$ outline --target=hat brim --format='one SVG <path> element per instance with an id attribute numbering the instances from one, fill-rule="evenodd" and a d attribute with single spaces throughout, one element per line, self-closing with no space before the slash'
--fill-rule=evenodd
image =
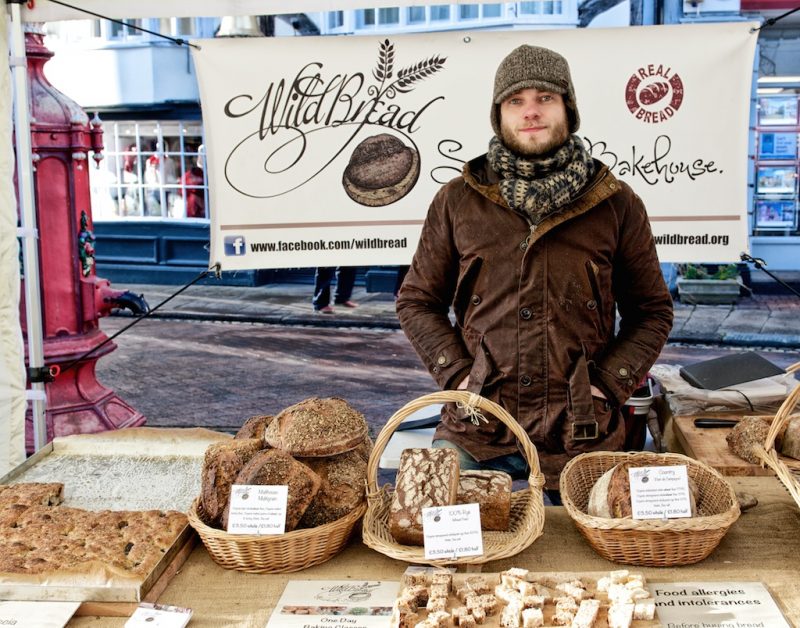
<path id="1" fill-rule="evenodd" d="M 513 84 L 495 97 L 494 104 L 500 104 L 513 94 L 522 90 L 532 88 L 542 91 L 557 93 L 562 95 L 567 93 L 567 88 L 547 81 L 532 79 L 527 79 Z"/>

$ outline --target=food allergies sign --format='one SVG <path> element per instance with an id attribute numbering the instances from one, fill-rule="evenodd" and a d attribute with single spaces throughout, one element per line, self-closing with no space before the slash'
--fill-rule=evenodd
<path id="1" fill-rule="evenodd" d="M 322 37 L 202 40 L 193 52 L 201 93 L 211 205 L 211 263 L 219 262 L 224 270 L 345 265 L 389 265 L 410 263 L 429 204 L 441 185 L 459 174 L 465 162 L 486 152 L 491 133 L 489 112 L 495 69 L 508 52 L 524 43 L 552 48 L 570 60 L 581 119 L 580 136 L 593 156 L 605 162 L 617 177 L 629 183 L 646 203 L 661 261 L 734 261 L 747 246 L 747 142 L 752 68 L 756 39 L 747 23 L 563 31 L 461 32 L 375 37 Z"/>

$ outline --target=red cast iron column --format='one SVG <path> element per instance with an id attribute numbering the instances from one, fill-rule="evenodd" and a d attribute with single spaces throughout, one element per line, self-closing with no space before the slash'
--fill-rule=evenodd
<path id="1" fill-rule="evenodd" d="M 74 102 L 54 88 L 44 76 L 43 66 L 54 54 L 44 46 L 42 32 L 26 32 L 26 47 L 31 105 L 31 130 L 41 275 L 40 295 L 42 307 L 45 365 L 63 368 L 108 338 L 99 328 L 99 318 L 108 315 L 115 299 L 123 293 L 109 289 L 109 281 L 95 277 L 89 177 L 89 152 L 95 150 L 95 158 L 101 158 L 102 136 L 98 121 L 90 122 L 85 112 Z M 95 373 L 96 360 L 117 348 L 112 342 L 103 347 L 56 377 L 55 381 L 46 384 L 47 402 L 46 417 L 48 442 L 55 436 L 94 432 L 139 425 L 145 422 L 144 416 L 98 382 Z M 32 424 L 29 414 L 26 426 L 26 446 L 32 451 Z M 25 315 L 20 318 L 25 333 Z"/>

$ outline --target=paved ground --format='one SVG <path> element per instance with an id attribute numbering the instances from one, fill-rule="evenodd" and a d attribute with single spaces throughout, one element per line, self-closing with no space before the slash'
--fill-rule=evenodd
<path id="1" fill-rule="evenodd" d="M 249 322 L 327 327 L 354 327 L 384 329 L 399 329 L 392 295 L 387 293 L 368 293 L 361 287 L 356 287 L 352 299 L 360 304 L 356 309 L 337 307 L 334 314 L 327 315 L 314 313 L 310 302 L 312 286 L 305 284 L 275 284 L 256 287 L 238 287 L 196 284 L 158 309 L 153 316 L 163 318 Z M 800 298 L 790 294 L 757 294 L 751 297 L 742 297 L 736 305 L 715 306 L 675 304 L 675 322 L 670 338 L 671 342 L 786 348 L 800 348 Z M 172 295 L 179 287 L 160 285 L 114 285 L 114 289 L 126 289 L 143 294 L 152 308 Z"/>

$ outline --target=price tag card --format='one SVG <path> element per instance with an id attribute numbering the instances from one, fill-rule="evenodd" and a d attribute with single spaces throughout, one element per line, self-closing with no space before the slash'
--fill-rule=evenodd
<path id="1" fill-rule="evenodd" d="M 24 626 L 35 626 L 39 628 L 62 628 L 67 625 L 80 605 L 80 602 L 47 601 L 0 601 L 0 626 L 15 626 L 20 628 Z"/>
<path id="2" fill-rule="evenodd" d="M 629 468 L 629 477 L 631 494 L 632 514 L 633 519 L 664 519 L 686 517 L 691 517 L 690 495 L 688 481 L 687 469 L 685 465 Z"/>
<path id="3" fill-rule="evenodd" d="M 478 556 L 483 554 L 483 541 L 481 531 L 480 516 L 478 503 L 447 506 L 423 508 L 423 518 L 424 550 L 426 559 L 456 558 L 463 556 Z"/>
<path id="4" fill-rule="evenodd" d="M 159 604 L 141 603 L 125 624 L 125 628 L 183 628 L 188 624 L 192 614 L 191 609 Z"/>
<path id="5" fill-rule="evenodd" d="M 227 532 L 234 534 L 254 534 L 258 535 L 283 534 L 285 529 L 288 493 L 288 485 L 235 485 L 232 487 Z"/>

